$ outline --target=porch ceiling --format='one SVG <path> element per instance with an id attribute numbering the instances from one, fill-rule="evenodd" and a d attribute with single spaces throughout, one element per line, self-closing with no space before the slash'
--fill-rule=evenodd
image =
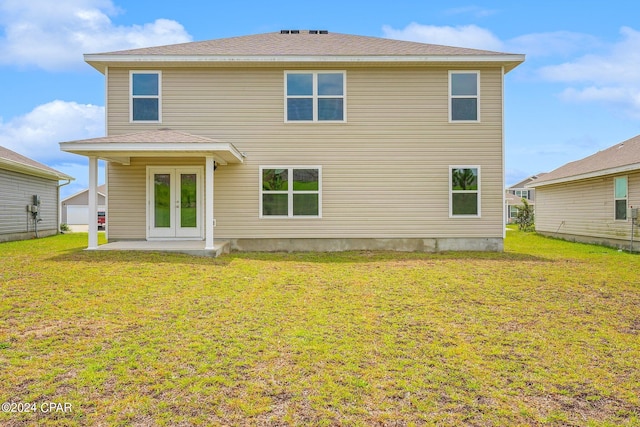
<path id="1" fill-rule="evenodd" d="M 62 151 L 90 157 L 94 157 L 122 164 L 129 164 L 132 157 L 200 157 L 213 156 L 217 163 L 223 165 L 231 163 L 242 163 L 244 156 L 232 143 L 210 138 L 167 129 L 156 130 L 82 140 L 63 142 L 59 144 Z"/>

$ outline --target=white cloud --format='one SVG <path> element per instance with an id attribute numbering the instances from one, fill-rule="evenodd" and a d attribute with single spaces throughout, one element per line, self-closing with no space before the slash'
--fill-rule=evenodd
<path id="1" fill-rule="evenodd" d="M 5 123 L 0 118 L 0 145 L 33 159 L 53 167 L 54 164 L 63 163 L 86 162 L 86 159 L 76 155 L 61 152 L 58 143 L 73 140 L 104 136 L 105 132 L 104 119 L 105 112 L 104 107 L 56 100 L 37 107 L 25 115 L 16 117 Z"/>
<path id="2" fill-rule="evenodd" d="M 442 45 L 481 49 L 488 50 L 500 51 L 504 48 L 504 44 L 489 30 L 474 25 L 458 26 L 454 27 L 448 26 L 442 26 L 422 25 L 414 22 L 401 29 L 395 29 L 386 25 L 382 28 L 384 36 L 388 38 Z"/>
<path id="3" fill-rule="evenodd" d="M 560 98 L 565 101 L 576 102 L 596 102 L 621 109 L 627 114 L 636 118 L 640 117 L 640 32 L 628 27 L 621 27 L 622 40 L 609 46 L 605 53 L 585 55 L 574 60 L 560 64 L 543 67 L 539 70 L 539 75 L 543 80 L 573 84 L 575 86 L 566 89 L 560 94 Z"/>
<path id="4" fill-rule="evenodd" d="M 555 31 L 557 32 L 537 33 L 527 34 L 510 39 L 506 43 L 508 51 L 512 52 L 523 53 L 529 56 L 538 57 L 545 57 L 561 55 L 564 56 L 573 55 L 579 52 L 584 52 L 593 49 L 601 44 L 597 38 L 588 34 L 565 31 Z"/>
<path id="5" fill-rule="evenodd" d="M 540 70 L 540 74 L 544 79 L 561 82 L 587 82 L 599 84 L 638 84 L 640 80 L 640 32 L 624 26 L 620 31 L 623 36 L 623 40 L 614 44 L 603 54 L 589 54 L 572 61 L 544 67 Z"/>
<path id="6" fill-rule="evenodd" d="M 119 11 L 110 0 L 61 0 L 57 1 L 45 0 L 2 0 L 0 4 L 0 24 L 5 34 L 0 40 L 0 63 L 24 66 L 33 65 L 50 71 L 75 68 L 83 65 L 82 54 L 186 42 L 192 39 L 181 24 L 173 20 L 161 19 L 142 25 L 120 26 L 114 24 L 110 17 L 115 16 Z"/>

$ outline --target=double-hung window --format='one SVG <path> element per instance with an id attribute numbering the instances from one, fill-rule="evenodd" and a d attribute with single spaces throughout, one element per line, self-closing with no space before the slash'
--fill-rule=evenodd
<path id="1" fill-rule="evenodd" d="M 627 220 L 627 214 L 628 184 L 627 177 L 626 176 L 622 177 L 614 177 L 614 193 L 615 215 L 615 220 Z"/>
<path id="2" fill-rule="evenodd" d="M 269 167 L 260 167 L 260 186 L 261 190 L 260 201 L 260 217 L 286 218 L 297 217 L 321 217 L 321 168 L 317 166 L 283 167 Z"/>
<path id="3" fill-rule="evenodd" d="M 285 122 L 342 122 L 346 121 L 345 106 L 346 79 L 344 71 L 327 71 L 319 72 L 297 71 L 286 71 L 285 76 Z"/>
<path id="4" fill-rule="evenodd" d="M 130 103 L 130 120 L 133 122 L 161 122 L 161 71 L 130 71 L 130 92 L 131 96 Z"/>
<path id="5" fill-rule="evenodd" d="M 449 120 L 452 122 L 480 122 L 479 108 L 480 80 L 480 71 L 449 71 Z"/>
<path id="6" fill-rule="evenodd" d="M 480 217 L 480 170 L 479 166 L 451 166 L 449 182 L 450 186 L 450 217 Z"/>

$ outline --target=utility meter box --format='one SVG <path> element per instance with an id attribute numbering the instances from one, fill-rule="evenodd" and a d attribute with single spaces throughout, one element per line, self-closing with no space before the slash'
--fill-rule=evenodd
<path id="1" fill-rule="evenodd" d="M 637 221 L 640 208 L 631 208 L 630 211 L 630 218 Z"/>

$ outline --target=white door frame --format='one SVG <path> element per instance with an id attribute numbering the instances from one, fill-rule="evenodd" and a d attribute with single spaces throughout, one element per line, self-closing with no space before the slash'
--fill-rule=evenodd
<path id="1" fill-rule="evenodd" d="M 147 189 L 146 193 L 147 219 L 146 236 L 147 240 L 202 240 L 204 237 L 204 192 L 204 169 L 200 166 L 147 166 Z M 197 187 L 196 202 L 197 206 L 196 227 L 192 228 L 183 228 L 179 227 L 180 200 L 177 193 L 179 192 L 179 176 L 183 173 L 196 173 Z M 158 173 L 170 174 L 171 178 L 170 198 L 171 216 L 170 227 L 159 229 L 153 228 L 154 218 L 154 181 L 153 176 Z"/>

